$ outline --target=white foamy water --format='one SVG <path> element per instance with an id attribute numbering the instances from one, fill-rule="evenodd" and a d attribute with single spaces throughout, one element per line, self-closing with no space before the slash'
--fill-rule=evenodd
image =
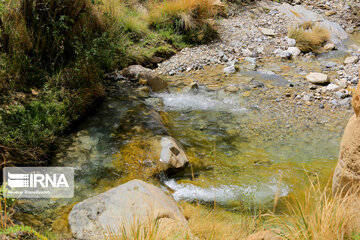
<path id="1" fill-rule="evenodd" d="M 241 200 L 250 200 L 256 203 L 264 203 L 270 201 L 272 201 L 274 197 L 278 190 L 278 185 L 275 180 L 268 183 L 261 184 L 261 186 L 249 186 L 225 185 L 221 185 L 216 187 L 204 188 L 187 183 L 185 184 L 179 184 L 173 179 L 164 182 L 165 185 L 174 191 L 173 196 L 176 201 L 184 200 L 187 201 L 192 201 L 197 200 L 205 202 L 214 202 L 215 199 L 217 203 L 225 205 L 231 201 Z M 281 197 L 287 195 L 290 191 L 289 187 L 283 184 L 280 184 L 280 189 L 279 194 Z"/>
<path id="2" fill-rule="evenodd" d="M 155 98 L 156 97 L 162 98 L 164 105 L 170 110 L 180 111 L 181 110 L 203 110 L 220 111 L 239 112 L 243 112 L 247 109 L 239 105 L 239 98 L 235 98 L 225 97 L 220 100 L 213 96 L 208 96 L 201 93 L 195 94 L 187 92 L 183 93 L 163 93 L 155 94 Z"/>

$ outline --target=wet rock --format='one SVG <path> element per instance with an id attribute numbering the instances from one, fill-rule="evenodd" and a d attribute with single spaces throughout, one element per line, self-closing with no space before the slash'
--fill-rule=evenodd
<path id="1" fill-rule="evenodd" d="M 236 65 L 233 65 L 226 67 L 223 69 L 224 73 L 228 74 L 232 74 L 237 72 L 237 70 L 235 66 Z"/>
<path id="2" fill-rule="evenodd" d="M 313 73 L 308 74 L 306 78 L 308 82 L 315 84 L 322 84 L 329 83 L 330 81 L 329 77 L 325 74 L 315 72 L 311 72 Z"/>
<path id="3" fill-rule="evenodd" d="M 154 91 L 159 91 L 163 89 L 167 86 L 167 82 L 158 74 L 153 70 L 144 67 L 140 65 L 132 65 L 122 70 L 122 74 L 126 77 L 130 79 L 135 79 L 133 80 L 140 81 L 138 80 L 143 79 L 142 81 L 146 82 L 147 85 Z"/>
<path id="4" fill-rule="evenodd" d="M 260 28 L 260 30 L 264 35 L 268 36 L 272 36 L 272 37 L 276 35 L 275 30 L 267 28 Z"/>
<path id="5" fill-rule="evenodd" d="M 173 138 L 169 136 L 165 136 L 160 138 L 159 137 L 155 137 L 150 141 L 154 143 L 154 146 L 153 151 L 159 153 L 159 161 L 164 164 L 166 165 L 165 168 L 172 169 L 181 169 L 185 167 L 188 163 L 189 161 L 184 151 L 178 142 Z"/>
<path id="6" fill-rule="evenodd" d="M 299 48 L 295 47 L 289 47 L 287 51 L 288 52 L 293 56 L 297 56 L 300 55 L 301 51 Z"/>
<path id="7" fill-rule="evenodd" d="M 324 62 L 321 64 L 327 68 L 332 68 L 336 66 L 337 64 L 334 62 L 328 61 L 330 62 Z"/>
<path id="8" fill-rule="evenodd" d="M 186 219 L 182 214 L 175 201 L 167 195 L 159 188 L 151 184 L 138 180 L 133 180 L 128 182 L 96 196 L 87 199 L 75 205 L 72 209 L 68 218 L 70 227 L 74 238 L 79 239 L 104 239 L 104 229 L 110 229 L 119 234 L 125 229 L 129 235 L 133 224 L 146 225 L 149 221 L 154 221 L 159 218 L 159 229 L 164 230 L 175 231 L 185 227 L 186 223 Z"/>
<path id="9" fill-rule="evenodd" d="M 198 83 L 196 82 L 194 82 L 190 84 L 190 89 L 193 90 L 198 89 Z"/>
<path id="10" fill-rule="evenodd" d="M 256 88 L 261 88 L 265 86 L 264 83 L 261 82 L 256 80 L 252 80 L 251 82 L 253 87 Z"/>
<path id="11" fill-rule="evenodd" d="M 357 62 L 358 61 L 358 57 L 356 56 L 350 56 L 346 58 L 345 57 L 344 64 L 352 64 Z"/>

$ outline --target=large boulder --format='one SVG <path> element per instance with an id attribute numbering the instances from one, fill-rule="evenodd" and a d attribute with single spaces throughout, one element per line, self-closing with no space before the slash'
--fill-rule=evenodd
<path id="1" fill-rule="evenodd" d="M 360 183 L 360 116 L 359 118 L 360 110 L 360 85 L 359 83 L 357 89 L 353 97 L 353 102 L 352 102 L 355 112 L 355 113 L 350 119 L 345 129 L 343 137 L 341 143 L 340 147 L 340 151 L 338 163 L 335 170 L 333 178 L 333 191 L 336 192 L 340 190 L 346 192 L 352 185 Z"/>
<path id="2" fill-rule="evenodd" d="M 162 78 L 159 74 L 157 74 L 154 70 L 146 68 L 140 65 L 132 65 L 127 68 L 126 68 L 121 71 L 122 75 L 130 79 L 138 81 L 143 84 L 145 84 L 149 86 L 153 91 L 158 91 L 162 90 L 166 88 L 167 84 L 166 80 Z"/>
<path id="3" fill-rule="evenodd" d="M 140 180 L 133 180 L 124 184 L 98 195 L 85 200 L 75 205 L 69 215 L 69 225 L 74 238 L 79 239 L 104 239 L 104 235 L 107 229 L 121 235 L 125 231 L 129 234 L 131 228 L 145 226 L 149 226 L 149 222 L 157 220 L 159 225 L 159 231 L 179 231 L 184 228 L 187 222 L 175 201 L 166 194 L 160 188 Z"/>
<path id="4" fill-rule="evenodd" d="M 296 22 L 301 24 L 305 22 L 316 22 L 322 27 L 326 29 L 330 32 L 330 37 L 332 42 L 337 45 L 340 45 L 341 41 L 348 39 L 348 35 L 344 29 L 338 23 L 327 20 L 325 17 L 315 12 L 311 11 L 300 5 L 291 5 L 287 3 L 284 3 L 280 5 L 276 4 L 274 8 L 276 8 L 279 12 L 284 14 L 291 19 L 296 21 Z"/>

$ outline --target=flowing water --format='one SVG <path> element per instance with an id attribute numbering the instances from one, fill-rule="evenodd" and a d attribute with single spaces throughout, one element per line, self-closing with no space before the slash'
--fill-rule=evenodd
<path id="1" fill-rule="evenodd" d="M 284 92 L 289 88 L 289 84 L 300 85 L 304 81 L 300 69 L 314 70 L 321 69 L 321 60 L 331 60 L 340 63 L 345 55 L 340 51 L 337 55 L 325 55 L 315 62 L 305 63 L 270 61 L 263 65 L 261 71 L 246 70 L 246 66 L 237 74 L 226 78 L 219 68 L 211 68 L 170 79 L 170 91 L 149 95 L 134 89 L 124 81 L 120 81 L 110 88 L 111 92 L 101 105 L 79 126 L 78 131 L 60 141 L 59 148 L 52 162 L 54 166 L 75 166 L 75 197 L 71 199 L 58 199 L 29 201 L 18 209 L 20 220 L 40 226 L 43 225 L 48 229 L 64 231 L 68 211 L 73 204 L 84 199 L 105 191 L 138 176 L 129 174 L 124 167 L 124 163 L 116 158 L 121 149 L 127 149 L 134 141 L 146 140 L 155 135 L 171 135 L 182 144 L 190 160 L 191 164 L 182 172 L 170 177 L 164 177 L 159 180 L 152 178 L 147 180 L 160 186 L 171 193 L 176 200 L 197 201 L 208 204 L 216 202 L 224 208 L 236 211 L 249 204 L 269 206 L 276 194 L 283 197 L 300 190 L 306 185 L 308 177 L 318 175 L 323 181 L 328 180 L 336 164 L 341 136 L 347 119 L 353 113 L 346 109 L 321 109 L 317 106 L 297 105 L 293 100 L 284 98 Z M 199 84 L 199 89 L 190 91 L 186 86 L 195 79 Z M 225 91 L 229 85 L 239 89 L 236 93 Z M 161 113 L 162 123 L 154 116 L 154 110 Z"/>

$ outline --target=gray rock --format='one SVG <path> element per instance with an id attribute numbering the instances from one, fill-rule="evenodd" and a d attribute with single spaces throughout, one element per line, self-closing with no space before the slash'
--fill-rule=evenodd
<path id="1" fill-rule="evenodd" d="M 339 89 L 339 86 L 335 84 L 331 83 L 327 86 L 327 91 L 335 91 Z"/>
<path id="2" fill-rule="evenodd" d="M 330 62 L 324 62 L 321 64 L 327 68 L 332 68 L 336 66 L 337 64 L 334 62 L 328 61 Z"/>
<path id="3" fill-rule="evenodd" d="M 245 57 L 252 57 L 253 56 L 253 52 L 252 52 L 248 49 L 247 48 L 242 50 L 242 55 Z"/>
<path id="4" fill-rule="evenodd" d="M 351 104 L 351 98 L 346 98 L 344 99 L 339 101 L 339 104 L 343 106 L 350 106 Z"/>
<path id="5" fill-rule="evenodd" d="M 280 50 L 282 49 L 278 49 L 274 51 L 275 55 L 278 57 L 280 57 L 284 59 L 288 59 L 292 56 L 291 55 L 288 51 Z"/>
<path id="6" fill-rule="evenodd" d="M 323 48 L 324 48 L 325 51 L 330 51 L 336 48 L 335 44 L 331 43 L 326 43 L 328 44 L 325 44 Z"/>
<path id="7" fill-rule="evenodd" d="M 358 57 L 356 56 L 350 56 L 346 58 L 345 57 L 344 64 L 352 64 L 357 62 L 358 61 Z"/>
<path id="8" fill-rule="evenodd" d="M 342 40 L 348 39 L 348 35 L 346 32 L 338 23 L 332 22 L 326 19 L 321 15 L 315 12 L 311 11 L 307 9 L 301 5 L 297 5 L 293 6 L 287 3 L 284 3 L 275 7 L 279 12 L 284 14 L 290 18 L 296 21 L 301 23 L 306 22 L 316 22 L 322 27 L 326 28 L 330 33 L 331 37 L 331 41 L 336 45 L 340 44 Z"/>
<path id="9" fill-rule="evenodd" d="M 104 229 L 111 229 L 116 233 L 121 234 L 124 228 L 130 236 L 131 234 L 130 229 L 134 223 L 141 225 L 147 224 L 149 220 L 152 221 L 159 218 L 159 229 L 174 230 L 184 228 L 186 224 L 186 219 L 182 214 L 175 201 L 163 192 L 162 190 L 155 186 L 140 180 L 133 180 L 95 196 L 87 199 L 75 205 L 72 209 L 68 218 L 70 227 L 74 238 L 79 239 L 104 239 Z"/>
<path id="10" fill-rule="evenodd" d="M 329 83 L 330 81 L 329 77 L 325 74 L 315 72 L 311 72 L 313 73 L 308 74 L 306 78 L 308 82 L 315 84 L 322 84 Z"/>
<path id="11" fill-rule="evenodd" d="M 287 43 L 288 46 L 291 47 L 295 47 L 296 45 L 296 40 L 288 37 L 287 36 L 284 38 Z"/>
<path id="12" fill-rule="evenodd" d="M 348 86 L 347 81 L 346 79 L 336 79 L 335 82 L 339 87 L 344 89 L 347 88 L 347 84 Z"/>
<path id="13" fill-rule="evenodd" d="M 272 37 L 276 35 L 275 30 L 267 28 L 260 28 L 260 30 L 264 35 L 268 36 L 272 36 Z"/>
<path id="14" fill-rule="evenodd" d="M 132 65 L 122 70 L 122 75 L 130 79 L 136 79 L 134 80 L 138 81 L 141 79 L 146 80 L 146 84 L 154 91 L 159 91 L 163 89 L 167 86 L 167 83 L 165 79 L 164 79 L 158 74 L 153 70 L 144 67 L 140 65 Z"/>
<path id="15" fill-rule="evenodd" d="M 253 64 L 256 64 L 256 58 L 249 57 L 245 57 L 245 61 L 247 61 Z"/>

